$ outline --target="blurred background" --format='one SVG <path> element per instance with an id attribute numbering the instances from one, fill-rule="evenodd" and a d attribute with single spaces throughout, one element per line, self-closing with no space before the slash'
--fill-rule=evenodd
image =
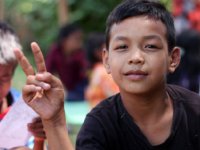
<path id="1" fill-rule="evenodd" d="M 99 51 L 103 46 L 105 41 L 101 34 L 105 32 L 105 25 L 106 19 L 109 13 L 121 0 L 28 0 L 24 1 L 20 0 L 0 0 L 0 20 L 6 21 L 8 23 L 13 27 L 21 42 L 23 47 L 23 51 L 34 66 L 34 62 L 30 47 L 30 43 L 34 41 L 38 42 L 44 54 L 45 58 L 52 49 L 52 45 L 57 42 L 59 35 L 63 38 L 65 35 L 61 35 L 61 28 L 68 23 L 76 22 L 81 28 L 81 33 L 77 32 L 74 36 L 80 36 L 83 40 L 83 47 L 86 57 L 84 58 L 79 55 L 75 56 L 75 52 L 65 53 L 66 57 L 59 56 L 56 61 L 52 60 L 52 64 L 59 63 L 62 65 L 65 63 L 69 70 L 75 70 L 68 79 L 69 81 L 76 73 L 76 71 L 80 70 L 80 75 L 82 80 L 85 81 L 86 76 L 88 83 L 80 81 L 78 86 L 74 89 L 70 91 L 66 85 L 66 90 L 74 96 L 72 92 L 79 92 L 79 88 L 84 88 L 86 91 L 86 95 L 82 100 L 89 100 L 74 103 L 67 101 L 65 105 L 67 120 L 69 124 L 69 131 L 74 142 L 77 133 L 88 111 L 93 107 L 101 100 L 109 96 L 118 91 L 113 83 L 105 76 L 106 72 L 102 70 L 102 63 L 100 67 Z M 177 40 L 177 44 L 181 49 L 182 61 L 179 68 L 176 70 L 175 74 L 168 76 L 168 83 L 180 85 L 200 94 L 200 12 L 200 0 L 160 0 L 174 16 Z M 18 66 L 15 73 L 12 86 L 20 91 L 25 82 L 26 78 L 20 67 Z M 85 67 L 84 63 L 84 59 L 88 60 L 86 70 L 81 69 Z M 79 31 L 79 28 L 73 27 L 73 31 Z M 82 76 L 82 71 L 87 73 L 83 78 Z M 57 55 L 51 54 L 52 59 Z M 110 81 L 109 84 L 105 83 L 102 81 Z M 61 78 L 63 71 L 60 75 L 58 69 L 58 74 Z M 62 63 L 59 58 L 65 59 Z M 66 60 L 71 60 L 69 62 L 65 61 Z M 77 62 L 79 67 L 76 66 Z M 63 84 L 65 80 L 63 79 Z"/>

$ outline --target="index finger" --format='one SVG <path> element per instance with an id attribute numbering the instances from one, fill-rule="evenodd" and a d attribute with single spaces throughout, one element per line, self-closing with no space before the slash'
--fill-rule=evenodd
<path id="1" fill-rule="evenodd" d="M 35 62 L 37 67 L 38 72 L 43 73 L 41 72 L 46 72 L 47 71 L 43 55 L 39 46 L 36 42 L 32 42 L 31 45 L 32 50 L 34 55 Z"/>
<path id="2" fill-rule="evenodd" d="M 14 52 L 17 59 L 22 69 L 26 75 L 26 76 L 30 75 L 34 75 L 34 69 L 33 68 L 27 59 L 24 55 L 23 52 L 17 49 L 15 49 Z"/>

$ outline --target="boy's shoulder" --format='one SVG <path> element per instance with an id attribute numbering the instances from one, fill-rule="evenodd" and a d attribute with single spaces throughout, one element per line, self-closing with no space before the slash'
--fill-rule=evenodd
<path id="1" fill-rule="evenodd" d="M 169 94 L 172 94 L 169 96 L 172 96 L 172 98 L 179 99 L 183 100 L 184 102 L 193 103 L 200 104 L 200 95 L 197 95 L 199 94 L 194 92 L 179 86 L 175 85 L 167 85 L 167 90 Z"/>
<path id="2" fill-rule="evenodd" d="M 190 111 L 194 111 L 200 115 L 200 95 L 199 95 L 196 93 L 182 87 L 174 85 L 167 85 L 167 91 L 170 96 L 173 100 L 174 101 L 182 104 L 185 108 L 189 108 Z"/>

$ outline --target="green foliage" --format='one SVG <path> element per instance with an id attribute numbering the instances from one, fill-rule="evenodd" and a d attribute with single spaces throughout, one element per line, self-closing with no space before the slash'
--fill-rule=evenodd
<path id="1" fill-rule="evenodd" d="M 5 2 L 6 6 L 5 7 L 7 11 L 6 12 L 6 18 L 8 22 L 14 26 L 15 30 L 17 30 L 20 36 L 23 31 L 24 33 L 22 37 L 21 35 L 21 40 L 24 46 L 24 49 L 29 50 L 30 48 L 29 46 L 31 41 L 35 41 L 39 42 L 40 45 L 44 51 L 48 48 L 50 43 L 54 40 L 57 30 L 58 25 L 57 16 L 57 12 L 56 1 L 52 0 L 30 0 L 22 1 L 10 0 L 6 0 Z M 21 27 L 21 31 L 19 26 L 24 26 L 24 28 Z"/>
<path id="2" fill-rule="evenodd" d="M 21 40 L 24 46 L 24 50 L 30 50 L 29 45 L 31 41 L 37 41 L 40 45 L 45 54 L 47 50 L 53 41 L 55 41 L 58 30 L 59 29 L 57 11 L 57 0 L 29 0 L 23 1 L 9 0 L 5 0 L 6 20 L 12 25 L 13 25 L 19 36 L 21 36 Z M 86 33 L 93 31 L 105 31 L 105 21 L 107 16 L 114 6 L 118 4 L 122 0 L 68 0 L 70 14 L 69 12 L 70 23 L 75 21 L 79 23 L 83 28 Z M 27 53 L 30 51 L 24 51 Z"/>
<path id="3" fill-rule="evenodd" d="M 71 13 L 70 18 L 72 21 L 76 21 L 80 23 L 86 31 L 86 32 L 93 31 L 97 31 L 95 30 L 102 31 L 102 33 L 105 29 L 105 25 L 106 19 L 109 13 L 117 4 L 121 2 L 121 0 L 103 0 L 105 1 L 99 0 L 81 0 L 83 1 L 77 0 L 70 0 L 73 1 L 70 6 Z"/>
<path id="4" fill-rule="evenodd" d="M 171 10 L 172 4 L 172 0 L 160 0 L 161 2 L 162 3 L 166 6 L 169 11 Z"/>

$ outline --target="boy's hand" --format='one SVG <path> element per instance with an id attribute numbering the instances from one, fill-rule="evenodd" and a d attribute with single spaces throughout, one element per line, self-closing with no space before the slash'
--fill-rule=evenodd
<path id="1" fill-rule="evenodd" d="M 21 51 L 17 50 L 15 50 L 15 54 L 19 63 L 27 77 L 26 85 L 23 88 L 22 92 L 24 101 L 38 113 L 43 121 L 56 121 L 59 117 L 60 114 L 64 115 L 64 89 L 60 80 L 51 74 L 46 71 L 46 68 L 44 59 L 41 51 L 37 43 L 33 42 L 31 45 L 32 50 L 37 68 L 37 72 L 34 71 L 33 67 L 32 67 L 27 59 Z"/>
<path id="2" fill-rule="evenodd" d="M 46 139 L 46 137 L 44 129 L 41 118 L 37 117 L 38 118 L 34 118 L 32 122 L 27 125 L 28 127 L 28 131 L 32 133 L 32 135 L 36 138 L 42 139 Z"/>

